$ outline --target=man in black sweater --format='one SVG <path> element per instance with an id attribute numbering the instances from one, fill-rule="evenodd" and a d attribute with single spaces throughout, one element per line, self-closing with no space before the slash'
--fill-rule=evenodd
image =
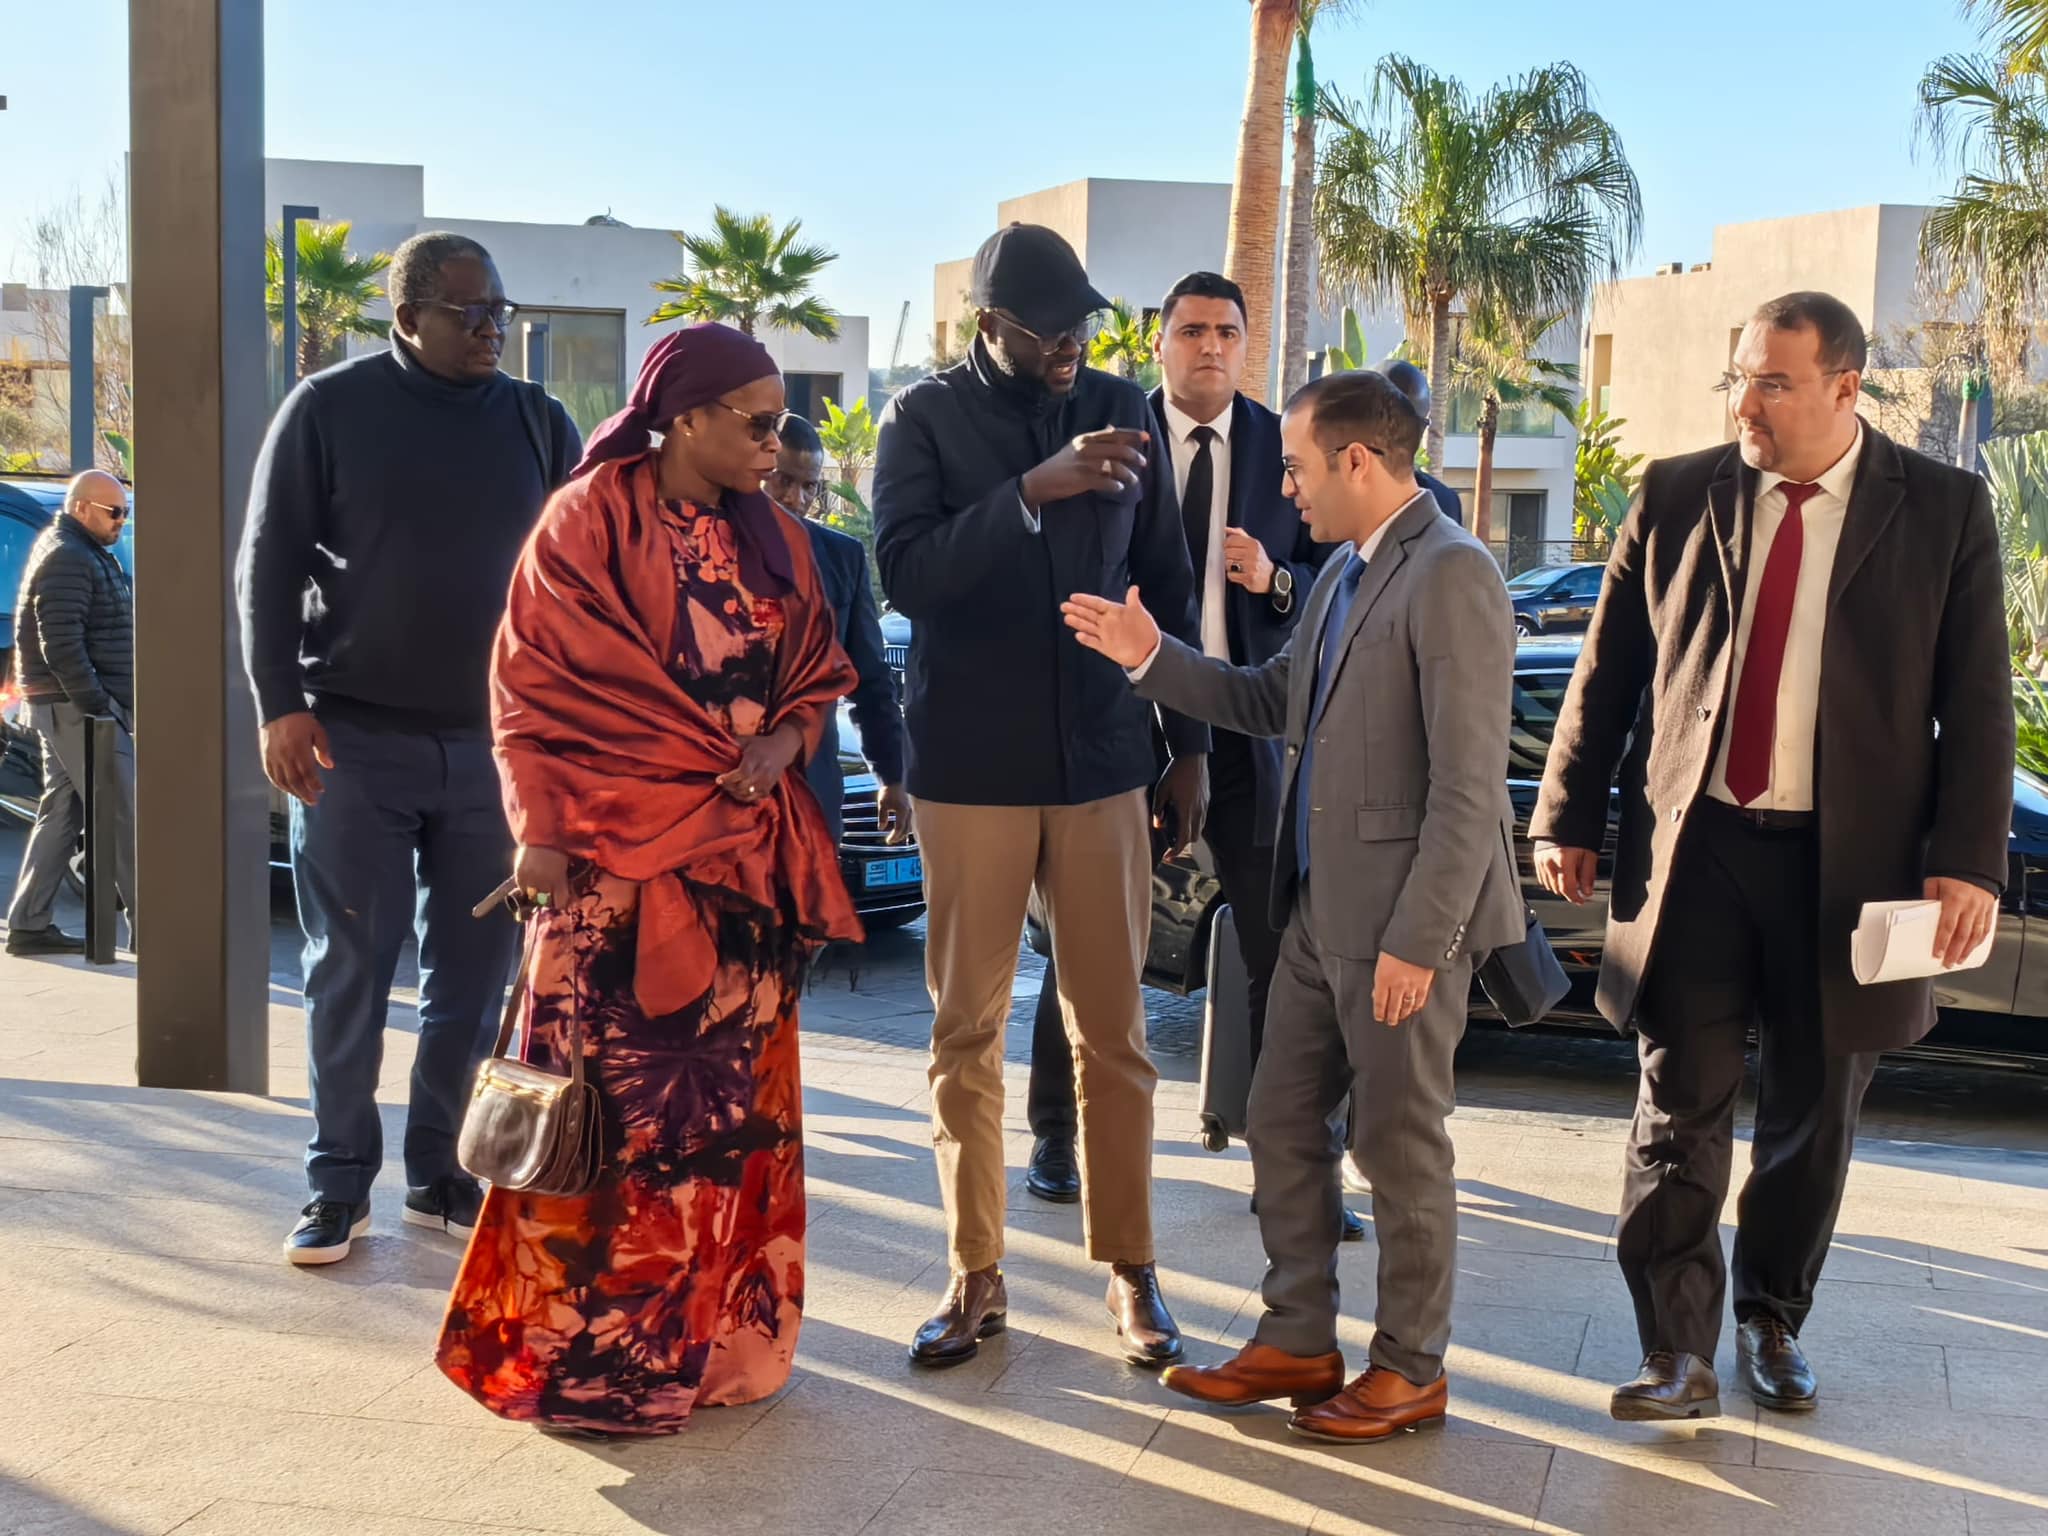
<path id="1" fill-rule="evenodd" d="M 931 1073 L 935 1142 L 947 1219 L 951 1285 L 910 1349 L 913 1362 L 941 1367 L 966 1360 L 1006 1319 L 1002 1050 L 1019 934 L 1034 885 L 1049 918 L 1067 1027 L 1076 1043 L 1084 1230 L 1089 1257 L 1112 1265 L 1108 1304 L 1128 1360 L 1153 1366 L 1179 1358 L 1182 1341 L 1157 1287 L 1150 1199 L 1154 1070 L 1147 1053 L 1140 978 L 1148 940 L 1153 849 L 1147 794 L 1156 776 L 1152 716 L 1114 665 L 1076 645 L 1057 612 L 1068 590 L 1123 595 L 1137 583 L 1177 637 L 1198 640 L 1194 583 L 1168 465 L 1146 397 L 1137 385 L 1082 366 L 1093 317 L 1107 307 L 1070 247 L 1051 229 L 1014 223 L 991 237 L 975 258 L 971 295 L 980 325 L 965 361 L 899 392 L 881 420 L 875 479 L 877 559 L 885 592 L 915 624 L 907 673 L 908 774 L 924 862 L 928 907 L 927 970 L 935 1006 Z M 1207 727 L 1175 715 L 1163 723 L 1173 762 L 1161 783 L 1156 815 L 1175 848 L 1199 838 L 1206 796 Z"/>
<path id="2" fill-rule="evenodd" d="M 516 937 L 511 923 L 473 920 L 469 909 L 508 873 L 512 849 L 491 754 L 487 662 L 515 560 L 549 493 L 569 476 L 581 451 L 577 431 L 559 402 L 497 368 L 512 310 L 489 253 L 467 237 L 433 232 L 404 242 L 389 269 L 393 346 L 302 380 L 273 420 L 258 461 L 237 573 L 246 666 L 257 700 L 266 775 L 292 798 L 291 858 L 302 923 L 313 1136 L 306 1159 L 312 1198 L 284 1245 L 293 1264 L 334 1263 L 369 1226 L 369 1191 L 384 1159 L 376 1097 L 390 988 L 408 927 L 417 928 L 420 954 L 419 1027 L 404 1148 L 407 1221 L 467 1238 L 480 1203 L 480 1189 L 457 1165 L 454 1148 L 470 1077 L 493 1032 Z"/>
<path id="3" fill-rule="evenodd" d="M 31 549 L 18 602 L 16 664 L 28 720 L 43 743 L 44 788 L 9 912 L 5 951 L 14 955 L 81 953 L 84 940 L 55 928 L 52 910 L 83 829 L 86 733 L 91 716 L 111 716 L 117 723 L 113 778 L 116 890 L 128 914 L 131 947 L 136 943 L 133 726 L 134 722 L 133 601 L 127 573 L 112 551 L 130 513 L 125 488 L 109 474 L 87 470 L 69 484 L 61 513 Z"/>

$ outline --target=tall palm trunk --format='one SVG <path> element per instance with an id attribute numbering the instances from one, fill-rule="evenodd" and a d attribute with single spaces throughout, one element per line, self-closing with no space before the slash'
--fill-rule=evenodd
<path id="1" fill-rule="evenodd" d="M 1491 501 L 1495 445 L 1499 421 L 1500 403 L 1497 396 L 1488 394 L 1483 401 L 1478 429 L 1478 448 L 1471 527 L 1472 534 L 1483 544 L 1490 545 Z"/>
<path id="2" fill-rule="evenodd" d="M 306 320 L 302 310 L 301 315 L 297 377 L 302 379 L 317 371 L 324 359 L 327 345 L 326 339 L 320 327 Z"/>
<path id="3" fill-rule="evenodd" d="M 1450 305 L 1453 295 L 1449 290 L 1437 289 L 1430 292 L 1431 345 L 1428 370 L 1432 401 L 1426 436 L 1426 444 L 1432 472 L 1441 477 L 1445 467 L 1444 448 L 1445 420 L 1448 407 L 1451 365 L 1450 324 Z"/>
<path id="4" fill-rule="evenodd" d="M 1285 132 L 1286 69 L 1298 23 L 1299 0 L 1252 0 L 1251 50 L 1244 111 L 1237 154 L 1224 269 L 1245 293 L 1247 312 L 1247 352 L 1242 384 L 1245 393 L 1262 402 L 1269 400 L 1273 322 L 1274 268 L 1279 229 L 1280 184 Z"/>
<path id="5" fill-rule="evenodd" d="M 1314 74 L 1308 34 L 1305 28 L 1298 39 L 1285 264 L 1281 284 L 1282 339 L 1279 375 L 1279 398 L 1284 400 L 1306 381 L 1309 304 L 1309 271 L 1313 248 L 1313 203 L 1315 183 L 1316 119 Z"/>

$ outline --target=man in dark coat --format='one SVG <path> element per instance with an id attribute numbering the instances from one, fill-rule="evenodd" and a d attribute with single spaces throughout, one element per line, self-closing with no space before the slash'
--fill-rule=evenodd
<path id="1" fill-rule="evenodd" d="M 1135 384 L 1084 367 L 1083 350 L 1106 303 L 1065 241 L 1050 229 L 1013 223 L 989 238 L 975 258 L 970 296 L 980 324 L 966 360 L 897 394 L 882 419 L 873 494 L 883 590 L 914 625 L 907 672 L 908 779 L 916 810 L 929 913 L 926 966 L 934 1001 L 932 1101 L 952 1279 L 939 1311 L 917 1334 L 911 1358 L 932 1367 L 964 1361 L 1006 1318 L 1002 1052 L 1019 934 L 1035 886 L 1052 933 L 1068 1030 L 1078 1046 L 1085 1244 L 1091 1258 L 1111 1264 L 1108 1306 L 1129 1360 L 1153 1366 L 1179 1358 L 1182 1343 L 1156 1283 L 1151 1208 L 1153 1068 L 1147 1051 L 1140 981 L 1148 940 L 1154 849 L 1146 794 L 1157 776 L 1153 715 L 1114 665 L 1077 645 L 1059 618 L 1059 603 L 1072 589 L 1121 597 L 1136 583 L 1174 635 L 1198 640 L 1194 587 L 1172 482 L 1146 398 Z M 1176 848 L 1199 838 L 1207 794 L 1207 727 L 1173 715 L 1162 723 L 1173 761 L 1160 783 L 1155 814 Z"/>
<path id="2" fill-rule="evenodd" d="M 69 483 L 61 512 L 33 546 L 24 572 L 16 624 L 16 661 L 27 721 L 42 738 L 44 787 L 8 916 L 6 951 L 15 955 L 81 953 L 84 941 L 55 927 L 52 911 L 83 829 L 86 733 L 92 716 L 115 719 L 115 762 L 107 782 L 114 792 L 115 888 L 128 914 L 131 947 L 136 942 L 133 714 L 134 710 L 133 598 L 127 574 L 112 550 L 130 513 L 126 491 L 119 481 L 100 471 L 86 471 Z"/>
<path id="3" fill-rule="evenodd" d="M 1622 809 L 1598 1002 L 1612 1024 L 1639 1032 L 1642 1076 L 1616 1240 L 1646 1358 L 1641 1376 L 1614 1394 L 1616 1418 L 1692 1418 L 1719 1412 L 1714 1360 L 1727 1281 L 1717 1228 L 1731 1172 L 1733 1121 L 1752 1021 L 1760 1031 L 1759 1106 L 1732 1261 L 1739 1365 L 1751 1398 L 1775 1410 L 1811 1409 L 1818 1389 L 1797 1342 L 1832 1237 L 1862 1101 L 1880 1052 L 1916 1042 L 1936 1021 L 1928 979 L 1859 986 L 1850 972 L 1850 937 L 1865 902 L 1923 898 L 1941 904 L 1935 956 L 1953 966 L 1990 930 L 2006 873 L 2015 728 L 1997 532 L 1984 483 L 1889 441 L 1856 415 L 1866 344 L 1858 318 L 1830 295 L 1797 292 L 1763 306 L 1744 330 L 1725 378 L 1740 441 L 1651 465 L 1615 543 L 1600 601 L 1561 712 L 1532 829 L 1542 884 L 1575 903 L 1590 894 L 1618 768 Z"/>
<path id="4" fill-rule="evenodd" d="M 1246 354 L 1246 309 L 1239 285 L 1216 273 L 1198 271 L 1178 280 L 1162 299 L 1157 343 L 1163 381 L 1149 399 L 1179 496 L 1183 530 L 1195 573 L 1203 654 L 1241 666 L 1260 666 L 1283 650 L 1329 549 L 1317 543 L 1284 488 L 1279 416 L 1238 391 Z M 1284 761 L 1279 740 L 1212 731 L 1211 794 L 1204 836 L 1233 919 L 1250 995 L 1221 1004 L 1223 1019 L 1246 1019 L 1255 1061 L 1282 936 L 1269 915 L 1273 831 L 1278 815 Z M 1047 968 L 1034 1023 L 1029 1111 L 1035 1143 L 1025 1185 L 1037 1197 L 1062 1203 L 1079 1197 L 1079 1174 L 1074 1152 L 1075 1099 L 1072 1058 L 1058 1004 L 1056 963 Z M 1346 1240 L 1364 1239 L 1363 1219 L 1346 1212 Z"/>
<path id="5" fill-rule="evenodd" d="M 1378 370 L 1405 395 L 1426 420 L 1431 414 L 1433 398 L 1427 374 L 1413 362 L 1391 357 Z M 1461 497 L 1456 490 L 1426 471 L 1418 469 L 1415 476 L 1418 485 L 1430 492 L 1444 515 L 1463 526 L 1464 521 Z"/>
<path id="6" fill-rule="evenodd" d="M 854 664 L 859 680 L 850 698 L 852 721 L 859 734 L 862 754 L 879 781 L 878 809 L 881 830 L 889 844 L 907 842 L 911 828 L 911 806 L 904 784 L 904 729 L 892 669 L 887 665 L 865 547 L 857 538 L 826 525 L 817 515 L 824 488 L 824 447 L 813 423 L 792 412 L 784 415 L 778 427 L 779 447 L 776 466 L 764 489 L 781 508 L 804 523 L 827 595 L 837 618 L 839 641 Z M 837 710 L 829 714 L 820 746 L 806 766 L 806 776 L 837 842 L 843 835 L 844 776 L 840 764 Z"/>

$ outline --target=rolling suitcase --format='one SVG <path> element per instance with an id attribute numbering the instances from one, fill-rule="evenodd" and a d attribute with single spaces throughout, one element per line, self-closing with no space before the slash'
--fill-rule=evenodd
<path id="1" fill-rule="evenodd" d="M 1248 978 L 1236 935 L 1233 911 L 1226 905 L 1219 907 L 1212 926 L 1208 952 L 1199 1089 L 1199 1110 L 1205 1149 L 1224 1151 L 1232 1138 L 1244 1138 L 1252 1064 Z"/>

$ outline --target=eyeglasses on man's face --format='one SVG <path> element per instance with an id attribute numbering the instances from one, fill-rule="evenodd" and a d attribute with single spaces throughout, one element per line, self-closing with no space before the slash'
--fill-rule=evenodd
<path id="1" fill-rule="evenodd" d="M 1042 356 L 1049 358 L 1058 354 L 1070 342 L 1076 347 L 1084 350 L 1102 331 L 1105 317 L 1099 312 L 1090 314 L 1074 325 L 1049 335 L 1034 331 L 1003 310 L 990 310 L 994 315 L 1006 325 L 1036 343 Z"/>
<path id="2" fill-rule="evenodd" d="M 1722 375 L 1714 386 L 1715 390 L 1728 395 L 1734 400 L 1742 399 L 1749 389 L 1754 388 L 1766 406 L 1774 406 L 1809 382 L 1818 383 L 1850 371 L 1846 369 L 1824 370 L 1812 381 L 1794 381 L 1783 375 L 1754 375 L 1739 369 L 1731 369 Z"/>
<path id="3" fill-rule="evenodd" d="M 517 305 L 505 300 L 487 301 L 459 304 L 443 300 L 428 301 L 429 307 L 437 308 L 457 315 L 462 329 L 470 333 L 480 332 L 488 320 L 501 332 L 506 331 L 517 312 Z"/>
<path id="4" fill-rule="evenodd" d="M 126 520 L 130 514 L 130 509 L 125 505 L 112 504 L 82 499 L 78 502 L 79 506 L 105 513 L 112 521 L 119 522 Z"/>
<path id="5" fill-rule="evenodd" d="M 1361 441 L 1357 441 L 1322 451 L 1326 466 L 1338 455 L 1344 453 L 1350 446 L 1357 446 L 1380 458 L 1385 458 L 1385 449 Z M 1281 463 L 1283 474 L 1283 489 L 1290 484 L 1296 489 L 1300 488 L 1301 463 L 1290 456 L 1283 456 Z"/>

